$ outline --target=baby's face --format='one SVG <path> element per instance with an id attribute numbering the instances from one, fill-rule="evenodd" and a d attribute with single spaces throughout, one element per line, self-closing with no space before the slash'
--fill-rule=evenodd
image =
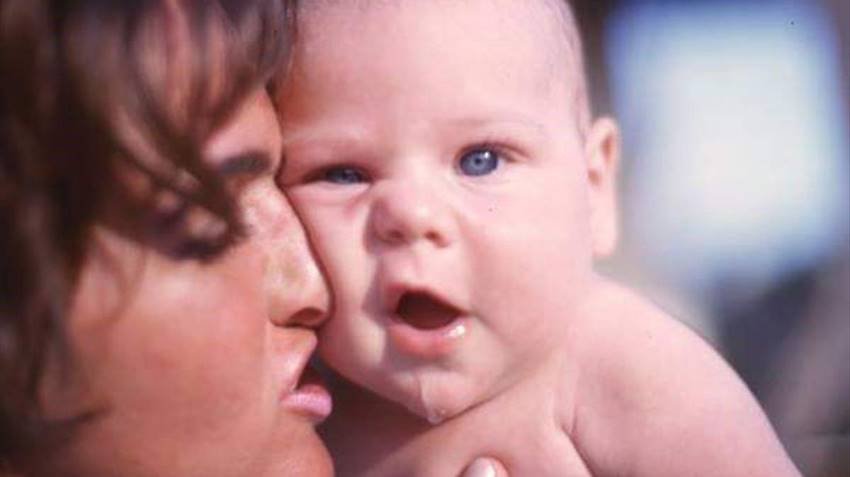
<path id="1" fill-rule="evenodd" d="M 576 308 L 593 282 L 592 258 L 597 235 L 593 217 L 601 212 L 606 177 L 594 175 L 576 121 L 574 72 L 560 52 L 555 14 L 534 2 L 481 0 L 392 2 L 364 7 L 356 2 L 338 2 L 302 12 L 294 69 L 280 97 L 286 166 L 281 179 L 307 227 L 334 291 L 335 312 L 321 336 L 321 355 L 340 374 L 435 421 L 494 395 L 542 363 L 565 341 Z"/>

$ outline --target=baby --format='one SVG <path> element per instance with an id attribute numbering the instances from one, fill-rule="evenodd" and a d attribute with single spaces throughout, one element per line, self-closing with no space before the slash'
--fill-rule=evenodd
<path id="1" fill-rule="evenodd" d="M 341 475 L 399 475 L 454 476 L 478 454 L 499 458 L 511 475 L 798 476 L 753 397 L 721 358 L 696 335 L 642 299 L 594 273 L 593 260 L 611 252 L 617 239 L 615 181 L 619 149 L 618 127 L 608 118 L 591 122 L 577 29 L 569 6 L 555 0 L 305 0 L 298 11 L 298 36 L 293 62 L 277 98 L 284 132 L 285 167 L 280 179 L 307 228 L 334 292 L 335 310 L 320 339 L 322 358 L 347 381 L 337 393 L 338 407 L 324 431 Z"/>

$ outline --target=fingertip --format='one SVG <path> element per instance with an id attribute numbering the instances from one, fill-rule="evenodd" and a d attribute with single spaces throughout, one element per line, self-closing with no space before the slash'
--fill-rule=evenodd
<path id="1" fill-rule="evenodd" d="M 491 458 L 481 457 L 474 460 L 467 468 L 462 475 L 462 477 L 507 477 L 507 473 L 501 463 Z"/>

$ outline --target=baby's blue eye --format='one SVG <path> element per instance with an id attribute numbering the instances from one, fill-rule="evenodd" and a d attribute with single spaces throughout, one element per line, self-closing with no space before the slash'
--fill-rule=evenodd
<path id="1" fill-rule="evenodd" d="M 499 154 L 491 150 L 485 149 L 477 149 L 469 152 L 463 155 L 460 160 L 459 166 L 462 173 L 469 176 L 481 176 L 489 174 L 498 168 L 500 162 L 500 158 Z"/>
<path id="2" fill-rule="evenodd" d="M 349 167 L 335 167 L 325 171 L 322 177 L 322 180 L 328 182 L 336 184 L 355 184 L 365 182 L 365 178 L 363 174 L 355 168 Z"/>

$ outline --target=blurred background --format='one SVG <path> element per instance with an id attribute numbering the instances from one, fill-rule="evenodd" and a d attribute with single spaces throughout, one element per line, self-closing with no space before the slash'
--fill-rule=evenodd
<path id="1" fill-rule="evenodd" d="M 724 354 L 759 399 L 796 462 L 806 476 L 850 476 L 850 69 L 850 0 L 575 0 L 576 9 L 583 32 L 595 113 L 613 115 L 622 123 L 624 146 L 621 183 L 622 240 L 620 253 L 604 265 L 606 272 L 634 285 L 700 333 Z"/>

